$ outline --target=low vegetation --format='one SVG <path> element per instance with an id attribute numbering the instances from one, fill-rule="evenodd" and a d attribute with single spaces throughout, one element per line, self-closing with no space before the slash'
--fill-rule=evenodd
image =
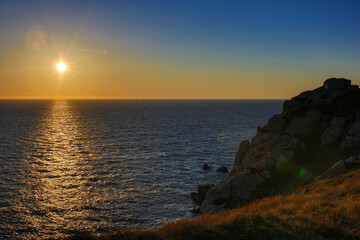
<path id="1" fill-rule="evenodd" d="M 217 215 L 205 215 L 192 220 L 182 220 L 169 223 L 155 231 L 145 231 L 123 230 L 113 234 L 97 236 L 89 233 L 80 233 L 65 239 L 165 239 L 181 240 L 190 239 L 287 239 L 360 239 L 360 169 L 350 173 L 310 184 L 298 189 L 289 195 L 281 195 L 257 200 Z"/>

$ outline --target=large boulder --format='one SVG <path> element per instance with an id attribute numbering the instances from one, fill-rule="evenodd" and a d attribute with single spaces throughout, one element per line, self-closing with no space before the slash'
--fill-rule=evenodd
<path id="1" fill-rule="evenodd" d="M 229 201 L 237 201 L 246 200 L 250 198 L 253 191 L 260 185 L 266 181 L 266 177 L 269 177 L 269 172 L 265 171 L 257 171 L 250 169 L 245 169 L 245 170 L 235 175 L 227 177 L 207 192 L 206 197 L 200 208 L 201 211 L 211 214 L 217 213 L 224 210 Z"/>
<path id="2" fill-rule="evenodd" d="M 246 156 L 246 157 L 241 165 L 242 168 L 249 167 L 253 167 L 270 168 L 275 165 L 278 160 L 281 159 L 286 162 L 293 157 L 293 151 L 288 149 L 285 145 L 280 145 L 268 151 L 266 151 L 258 152 L 252 155 Z"/>
<path id="3" fill-rule="evenodd" d="M 295 117 L 291 120 L 285 132 L 289 135 L 292 136 L 306 137 L 311 135 L 314 131 L 316 129 L 317 125 L 321 119 L 322 113 L 318 110 L 312 110 L 308 112 L 307 112 L 305 116 L 301 116 Z"/>
<path id="4" fill-rule="evenodd" d="M 332 126 L 328 128 L 322 133 L 321 140 L 320 140 L 322 145 L 331 144 L 333 143 L 338 139 L 341 132 L 341 128 L 340 127 Z"/>
<path id="5" fill-rule="evenodd" d="M 272 166 L 281 155 L 288 150 L 289 143 L 285 141 L 278 135 L 277 137 L 271 138 L 269 140 L 262 143 L 258 145 L 251 144 L 251 146 L 244 156 L 238 168 L 243 169 L 241 168 L 254 167 L 268 167 Z"/>

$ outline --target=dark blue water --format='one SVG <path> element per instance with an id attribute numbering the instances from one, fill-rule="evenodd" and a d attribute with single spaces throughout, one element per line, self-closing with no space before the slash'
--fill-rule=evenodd
<path id="1" fill-rule="evenodd" d="M 281 111 L 282 101 L 276 100 L 228 100 L 218 101 L 212 100 L 148 101 L 77 101 L 0 101 L 0 237 L 5 238 L 40 238 L 71 233 L 75 230 L 88 230 L 98 233 L 115 231 L 124 226 L 152 228 L 173 220 L 192 216 L 189 212 L 194 206 L 189 196 L 190 191 L 196 191 L 197 185 L 205 183 L 214 183 L 222 179 L 227 174 L 215 172 L 215 168 L 225 165 L 230 169 L 240 141 L 255 136 L 257 126 L 264 124 L 270 116 Z M 201 171 L 203 163 L 207 163 L 213 168 L 209 171 Z"/>

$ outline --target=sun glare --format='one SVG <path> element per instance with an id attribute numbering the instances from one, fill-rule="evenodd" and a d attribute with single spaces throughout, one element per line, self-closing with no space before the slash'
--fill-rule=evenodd
<path id="1" fill-rule="evenodd" d="M 66 66 L 65 63 L 61 62 L 59 62 L 56 66 L 59 72 L 62 72 L 66 70 Z"/>

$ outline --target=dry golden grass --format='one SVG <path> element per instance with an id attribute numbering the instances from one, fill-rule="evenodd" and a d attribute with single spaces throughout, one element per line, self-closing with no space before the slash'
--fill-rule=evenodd
<path id="1" fill-rule="evenodd" d="M 275 239 L 338 239 L 338 237 L 351 239 L 360 238 L 360 170 L 344 175 L 327 180 L 320 181 L 306 186 L 306 193 L 304 194 L 302 188 L 287 196 L 277 196 L 258 200 L 250 203 L 245 206 L 238 208 L 216 215 L 205 215 L 193 220 L 185 220 L 168 224 L 157 230 L 164 236 L 169 236 L 172 232 L 176 232 L 183 228 L 187 228 L 191 229 L 195 227 L 200 228 L 215 229 L 233 225 L 239 227 L 245 236 L 250 232 L 255 231 L 254 235 L 260 237 L 264 234 L 266 238 Z M 277 234 L 272 237 L 262 230 L 269 228 L 269 233 Z M 238 226 L 241 224 L 246 224 L 243 226 Z M 257 230 L 261 230 L 258 235 Z"/>
<path id="2" fill-rule="evenodd" d="M 153 232 L 135 231 L 124 231 L 120 233 L 99 237 L 93 239 L 360 239 L 360 169 L 331 179 L 319 181 L 305 186 L 306 192 L 303 187 L 289 195 L 266 198 L 251 202 L 244 206 L 216 215 L 205 215 L 192 220 L 183 220 L 170 223 Z M 81 236 L 75 237 L 71 239 L 80 239 Z M 81 239 L 88 239 L 93 237 L 89 236 Z"/>

